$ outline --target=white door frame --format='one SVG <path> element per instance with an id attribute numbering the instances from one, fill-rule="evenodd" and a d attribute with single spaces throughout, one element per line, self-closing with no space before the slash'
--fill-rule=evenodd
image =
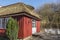
<path id="1" fill-rule="evenodd" d="M 32 34 L 36 33 L 36 20 L 32 20 Z"/>

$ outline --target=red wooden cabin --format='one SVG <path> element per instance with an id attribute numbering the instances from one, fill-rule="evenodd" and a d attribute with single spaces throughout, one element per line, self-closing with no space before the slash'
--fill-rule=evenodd
<path id="1" fill-rule="evenodd" d="M 0 29 L 0 33 L 4 33 L 6 28 L 6 23 L 8 21 L 9 17 L 11 17 L 17 20 L 19 26 L 19 30 L 18 30 L 18 39 L 22 39 L 22 38 L 25 38 L 31 36 L 33 34 L 38 32 L 40 32 L 40 19 L 41 19 L 38 14 L 33 11 L 35 9 L 31 6 L 30 5 L 27 5 L 22 3 L 16 3 L 16 4 L 8 5 L 8 6 L 5 6 L 0 8 L 0 21 L 1 21 L 0 25 L 3 25 L 1 26 L 3 29 Z M 2 9 L 4 9 L 2 10 Z M 5 10 L 3 11 L 3 10 Z M 2 11 L 2 12 L 1 11 Z"/>

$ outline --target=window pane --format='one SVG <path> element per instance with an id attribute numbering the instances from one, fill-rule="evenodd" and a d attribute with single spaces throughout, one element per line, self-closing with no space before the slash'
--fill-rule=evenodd
<path id="1" fill-rule="evenodd" d="M 2 26 L 2 18 L 0 18 L 0 29 L 4 28 Z"/>
<path id="2" fill-rule="evenodd" d="M 0 29 L 6 29 L 6 25 L 8 21 L 9 18 L 0 18 Z"/>
<path id="3" fill-rule="evenodd" d="M 5 18 L 5 30 L 6 28 L 7 23 L 9 19 L 10 18 Z"/>
<path id="4" fill-rule="evenodd" d="M 32 20 L 32 27 L 36 27 L 36 21 L 34 20 Z"/>
<path id="5" fill-rule="evenodd" d="M 2 28 L 6 29 L 5 28 L 5 20 L 6 19 L 2 18 Z"/>

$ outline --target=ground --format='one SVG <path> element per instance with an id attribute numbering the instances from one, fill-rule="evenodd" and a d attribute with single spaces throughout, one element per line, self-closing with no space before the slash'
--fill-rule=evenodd
<path id="1" fill-rule="evenodd" d="M 42 33 L 43 34 L 40 33 L 38 34 L 33 34 L 32 38 L 29 40 L 60 40 L 60 34 L 54 34 Z"/>

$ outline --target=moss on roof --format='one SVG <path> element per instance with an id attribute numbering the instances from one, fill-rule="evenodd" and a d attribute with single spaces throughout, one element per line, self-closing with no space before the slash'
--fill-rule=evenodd
<path id="1" fill-rule="evenodd" d="M 0 8 L 0 16 L 5 15 L 17 13 L 21 12 L 25 12 L 29 13 L 29 14 L 34 16 L 38 18 L 40 18 L 38 14 L 33 11 L 34 9 L 35 8 L 29 5 L 27 5 L 23 3 L 14 3 L 16 4 L 7 5 L 9 6 L 4 6 Z"/>

